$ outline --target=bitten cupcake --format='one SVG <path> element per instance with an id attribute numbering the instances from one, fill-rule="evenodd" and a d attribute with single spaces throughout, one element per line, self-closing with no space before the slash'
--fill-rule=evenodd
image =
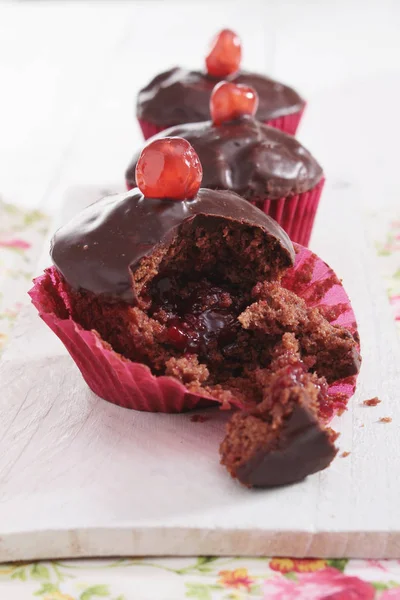
<path id="1" fill-rule="evenodd" d="M 238 410 L 229 423 L 225 440 L 221 444 L 221 460 L 232 476 L 248 486 L 262 487 L 294 482 L 329 465 L 335 454 L 335 434 L 327 425 L 328 418 L 343 409 L 354 388 L 360 360 L 354 315 L 341 283 L 326 264 L 306 249 L 296 247 L 275 221 L 233 192 L 199 189 L 203 172 L 198 156 L 188 142 L 178 137 L 147 145 L 139 159 L 136 177 L 139 188 L 124 194 L 109 196 L 91 205 L 55 233 L 50 250 L 54 265 L 36 280 L 30 295 L 42 318 L 62 340 L 91 389 L 102 398 L 119 405 L 137 410 L 178 412 L 213 402 L 224 408 L 234 407 Z"/>
<path id="2" fill-rule="evenodd" d="M 250 87 L 221 81 L 213 90 L 210 101 L 210 110 L 212 121 L 185 124 L 170 128 L 158 134 L 151 141 L 175 136 L 185 138 L 195 148 L 203 167 L 202 186 L 211 189 L 229 189 L 241 195 L 273 218 L 285 229 L 292 241 L 308 246 L 309 241 L 324 182 L 323 170 L 307 149 L 291 136 L 260 122 L 255 115 L 258 102 L 257 92 Z M 126 172 L 126 182 L 129 190 L 136 186 L 135 172 L 138 154 L 132 160 Z"/>
<path id="3" fill-rule="evenodd" d="M 240 39 L 233 31 L 225 29 L 216 36 L 206 60 L 206 71 L 191 71 L 177 67 L 171 69 L 156 76 L 138 95 L 136 112 L 145 140 L 170 126 L 208 120 L 210 96 L 215 84 L 222 80 L 227 80 L 234 83 L 248 85 L 255 89 L 259 97 L 257 116 L 259 120 L 290 134 L 295 134 L 305 107 L 305 102 L 294 89 L 265 76 L 240 69 L 241 57 L 241 46 Z"/>

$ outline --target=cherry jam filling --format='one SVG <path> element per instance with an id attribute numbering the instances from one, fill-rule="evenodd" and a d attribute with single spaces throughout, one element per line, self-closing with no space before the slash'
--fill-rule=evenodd
<path id="1" fill-rule="evenodd" d="M 163 321 L 167 327 L 166 332 L 166 342 L 179 351 L 185 353 L 195 353 L 201 356 L 206 356 L 212 348 L 217 347 L 222 350 L 235 344 L 240 327 L 237 317 L 243 309 L 245 303 L 242 292 L 233 286 L 221 284 L 217 285 L 208 280 L 203 278 L 182 285 L 178 277 L 171 275 L 158 278 L 152 285 L 152 305 L 151 312 L 154 317 Z"/>

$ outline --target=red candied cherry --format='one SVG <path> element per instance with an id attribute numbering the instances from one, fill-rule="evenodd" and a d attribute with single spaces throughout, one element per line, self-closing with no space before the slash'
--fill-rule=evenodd
<path id="1" fill-rule="evenodd" d="M 234 31 L 228 29 L 224 29 L 213 40 L 210 52 L 206 58 L 206 65 L 207 73 L 213 77 L 225 77 L 230 74 L 238 72 L 241 60 L 241 44 L 240 39 Z"/>
<path id="2" fill-rule="evenodd" d="M 236 84 L 223 81 L 215 86 L 212 92 L 210 100 L 210 111 L 212 120 L 215 125 L 219 125 L 226 121 L 230 121 L 243 115 L 254 115 L 258 106 L 258 97 L 257 93 L 253 88 L 240 84 Z"/>
<path id="3" fill-rule="evenodd" d="M 142 151 L 136 166 L 136 183 L 143 195 L 149 198 L 167 198 L 173 200 L 182 200 L 194 198 L 199 190 L 202 178 L 202 167 L 198 156 L 194 149 L 185 139 L 177 137 L 167 137 L 150 142 Z"/>

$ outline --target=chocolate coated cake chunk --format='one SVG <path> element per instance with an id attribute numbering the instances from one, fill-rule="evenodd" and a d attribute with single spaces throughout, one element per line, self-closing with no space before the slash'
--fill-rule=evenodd
<path id="1" fill-rule="evenodd" d="M 300 358 L 299 349 L 294 337 L 290 334 L 285 334 L 282 345 L 275 350 L 276 358 L 271 364 L 264 380 L 264 398 L 253 411 L 236 413 L 228 423 L 226 436 L 220 448 L 221 462 L 235 478 L 248 487 L 265 487 L 276 486 L 295 482 L 328 466 L 337 453 L 334 443 L 337 436 L 331 429 L 325 427 L 319 418 L 318 411 L 319 403 L 326 392 L 326 385 L 314 375 L 308 373 L 305 365 Z"/>
<path id="2" fill-rule="evenodd" d="M 259 74 L 242 71 L 219 78 L 211 76 L 204 72 L 198 71 L 191 71 L 176 67 L 158 75 L 144 88 L 139 93 L 137 103 L 137 117 L 165 127 L 169 127 L 181 123 L 190 123 L 208 120 L 210 116 L 209 107 L 211 93 L 215 85 L 222 80 L 247 85 L 255 89 L 259 97 L 259 104 L 256 116 L 260 121 L 266 121 L 298 112 L 304 108 L 305 103 L 295 90 L 274 80 Z"/>

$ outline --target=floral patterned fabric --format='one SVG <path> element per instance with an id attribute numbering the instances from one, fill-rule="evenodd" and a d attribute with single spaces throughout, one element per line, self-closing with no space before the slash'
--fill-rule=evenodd
<path id="1" fill-rule="evenodd" d="M 31 286 L 32 273 L 43 243 L 43 239 L 49 224 L 49 219 L 38 210 L 28 211 L 23 211 L 12 205 L 4 203 L 0 197 L 0 352 L 7 342 L 11 329 L 23 302 L 27 302 L 26 293 Z"/>
<path id="2" fill-rule="evenodd" d="M 400 561 L 377 561 L 262 558 L 258 559 L 199 557 L 175 559 L 171 558 L 143 559 L 65 561 L 0 565 L 0 597 L 5 600 L 39 599 L 44 600 L 94 600 L 102 598 L 112 600 L 177 600 L 181 599 L 204 600 L 376 600 L 400 600 Z"/>
<path id="3" fill-rule="evenodd" d="M 296 559 L 286 558 L 230 558 L 199 557 L 195 558 L 178 558 L 60 561 L 6 564 L 0 565 L 0 600 L 97 600 L 102 598 L 112 600 L 175 600 L 187 598 L 194 600 L 243 600 L 249 598 L 265 600 L 400 600 L 400 561 Z M 23 211 L 0 200 L 0 354 L 12 333 L 12 326 L 23 303 L 27 301 L 26 293 L 30 286 L 32 274 L 50 220 L 38 211 Z M 400 221 L 395 219 L 376 241 L 378 256 L 397 324 L 400 333 Z"/>

